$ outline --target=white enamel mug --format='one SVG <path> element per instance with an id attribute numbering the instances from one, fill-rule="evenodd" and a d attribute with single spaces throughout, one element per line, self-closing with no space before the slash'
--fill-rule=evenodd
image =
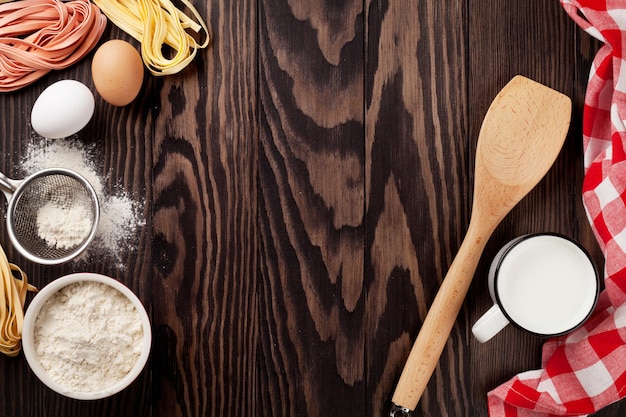
<path id="1" fill-rule="evenodd" d="M 592 259 L 581 245 L 571 239 L 561 235 L 550 233 L 539 233 L 521 236 L 506 244 L 497 254 L 491 264 L 488 277 L 489 291 L 494 304 L 472 327 L 472 331 L 477 340 L 482 343 L 486 342 L 511 323 L 521 329 L 538 336 L 547 337 L 565 334 L 580 326 L 591 314 L 596 304 L 600 289 L 600 279 Z"/>

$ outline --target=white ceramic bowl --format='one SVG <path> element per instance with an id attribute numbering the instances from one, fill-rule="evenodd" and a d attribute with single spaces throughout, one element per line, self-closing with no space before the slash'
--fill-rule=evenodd
<path id="1" fill-rule="evenodd" d="M 75 273 L 57 279 L 48 284 L 39 291 L 28 306 L 25 314 L 22 335 L 22 348 L 27 361 L 34 374 L 47 386 L 58 393 L 71 398 L 82 400 L 93 400 L 108 397 L 124 389 L 136 379 L 143 369 L 147 361 L 151 346 L 151 326 L 145 309 L 138 297 L 127 287 L 115 279 L 106 276 L 93 273 Z M 128 373 L 122 379 L 110 386 L 98 391 L 73 391 L 55 381 L 43 367 L 36 352 L 34 336 L 35 324 L 38 315 L 42 307 L 51 296 L 64 287 L 82 281 L 92 281 L 106 284 L 116 289 L 128 298 L 135 307 L 140 317 L 143 333 L 141 352 L 137 361 Z"/>

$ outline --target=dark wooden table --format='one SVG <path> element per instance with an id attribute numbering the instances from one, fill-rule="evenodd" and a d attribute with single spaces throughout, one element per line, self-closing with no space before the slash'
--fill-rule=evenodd
<path id="1" fill-rule="evenodd" d="M 476 138 L 486 109 L 497 92 L 516 74 L 523 74 L 570 96 L 574 103 L 572 126 L 565 146 L 553 169 L 534 191 L 514 209 L 492 236 L 442 359 L 414 415 L 423 416 L 486 416 L 486 392 L 516 374 L 539 366 L 541 341 L 510 327 L 483 346 L 471 337 L 470 326 L 490 305 L 485 279 L 488 262 L 505 241 L 527 232 L 554 231 L 579 239 L 601 264 L 602 259 L 581 204 L 582 162 L 581 111 L 590 63 L 599 46 L 567 17 L 557 0 L 505 1 L 226 1 L 194 2 L 210 25 L 215 40 L 182 74 L 159 78 L 147 75 L 140 96 L 127 107 L 114 108 L 97 98 L 95 116 L 77 138 L 96 147 L 108 187 L 120 186 L 143 200 L 146 225 L 138 231 L 136 250 L 122 248 L 126 269 L 120 270 L 104 259 L 53 267 L 33 265 L 13 250 L 3 229 L 0 243 L 38 288 L 69 271 L 93 271 L 113 276 L 133 288 L 148 308 L 153 327 L 153 348 L 148 368 L 130 388 L 106 400 L 82 402 L 60 397 L 41 384 L 28 369 L 24 357 L 0 357 L 0 417 L 115 416 L 195 417 L 212 416 L 387 416 L 392 392 L 421 322 L 463 238 L 469 220 Z M 56 80 L 74 78 L 92 87 L 89 57 L 68 69 L 51 73 L 26 89 L 0 95 L 0 169 L 12 175 L 34 134 L 29 124 L 30 108 L 43 89 Z M 135 41 L 110 23 L 104 37 Z M 597 416 L 623 415 L 625 407 L 619 403 L 602 410 Z"/>

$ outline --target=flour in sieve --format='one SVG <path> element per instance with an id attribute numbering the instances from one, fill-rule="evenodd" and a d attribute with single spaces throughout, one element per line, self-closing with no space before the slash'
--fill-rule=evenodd
<path id="1" fill-rule="evenodd" d="M 126 253 L 136 248 L 137 232 L 146 223 L 142 216 L 143 204 L 129 195 L 125 190 L 119 189 L 110 192 L 105 189 L 106 176 L 99 175 L 96 163 L 96 148 L 70 138 L 53 140 L 43 139 L 38 139 L 30 143 L 21 162 L 21 167 L 24 175 L 29 175 L 43 169 L 58 167 L 70 169 L 82 175 L 92 186 L 97 194 L 100 206 L 100 219 L 97 231 L 93 241 L 78 261 L 106 257 L 113 260 L 113 265 L 120 270 L 124 268 L 123 258 Z"/>
<path id="2" fill-rule="evenodd" d="M 36 219 L 38 236 L 45 241 L 48 246 L 60 249 L 72 249 L 82 244 L 89 235 L 92 228 L 91 213 L 90 207 L 83 203 L 79 202 L 75 202 L 70 205 L 63 205 L 53 202 L 48 202 L 38 210 Z"/>
<path id="3" fill-rule="evenodd" d="M 80 392 L 93 392 L 102 390 L 112 386 L 128 374 L 140 357 L 142 345 L 143 329 L 138 311 L 128 298 L 111 286 L 102 283 L 86 281 L 68 285 L 57 292 L 43 305 L 35 321 L 34 336 L 34 347 L 40 363 L 53 380 L 68 390 Z"/>

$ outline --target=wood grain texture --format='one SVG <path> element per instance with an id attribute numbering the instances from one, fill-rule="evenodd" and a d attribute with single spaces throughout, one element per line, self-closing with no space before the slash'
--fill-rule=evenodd
<path id="1" fill-rule="evenodd" d="M 364 138 L 363 114 L 364 90 L 363 15 L 362 2 L 348 1 L 340 5 L 332 2 L 317 1 L 313 2 L 266 2 L 260 6 L 260 100 L 261 121 L 259 167 L 259 221 L 261 236 L 261 282 L 260 305 L 262 333 L 271 337 L 262 339 L 262 391 L 270 394 L 263 413 L 269 415 L 301 415 L 360 416 L 366 413 L 364 373 L 365 369 L 363 217 L 364 197 Z"/>
<path id="2" fill-rule="evenodd" d="M 440 361 L 414 416 L 486 416 L 486 392 L 518 372 L 539 366 L 541 342 L 510 327 L 487 344 L 480 345 L 471 338 L 471 325 L 490 305 L 484 278 L 489 260 L 506 241 L 520 234 L 537 231 L 557 231 L 579 240 L 602 262 L 580 200 L 582 173 L 581 112 L 589 66 L 599 45 L 574 25 L 556 1 L 501 2 L 469 0 L 453 2 L 373 0 L 278 0 L 193 2 L 206 18 L 215 41 L 182 74 L 160 78 L 147 76 L 137 101 L 123 108 L 109 107 L 98 97 L 94 119 L 76 138 L 96 147 L 101 170 L 110 189 L 121 186 L 142 200 L 146 225 L 137 232 L 135 250 L 122 252 L 127 269 L 120 273 L 108 259 L 96 259 L 87 265 L 39 266 L 28 263 L 13 251 L 2 227 L 0 243 L 38 287 L 67 272 L 86 270 L 113 275 L 132 288 L 147 306 L 152 320 L 154 343 L 148 368 L 129 389 L 104 401 L 78 402 L 55 394 L 38 382 L 22 358 L 0 358 L 0 417 L 147 416 L 157 417 L 254 416 L 358 417 L 387 415 L 396 381 L 429 306 L 465 234 L 470 214 L 475 144 L 484 114 L 496 92 L 519 73 L 573 97 L 575 111 L 566 145 L 549 176 L 511 212 L 489 241 L 467 298 Z M 28 143 L 37 140 L 29 125 L 30 109 L 41 90 L 58 79 L 75 78 L 92 87 L 89 56 L 76 66 L 50 74 L 22 91 L 0 95 L 0 170 L 15 175 Z M 601 417 L 624 414 L 620 402 L 596 414 Z M 104 37 L 130 39 L 111 24 Z"/>

